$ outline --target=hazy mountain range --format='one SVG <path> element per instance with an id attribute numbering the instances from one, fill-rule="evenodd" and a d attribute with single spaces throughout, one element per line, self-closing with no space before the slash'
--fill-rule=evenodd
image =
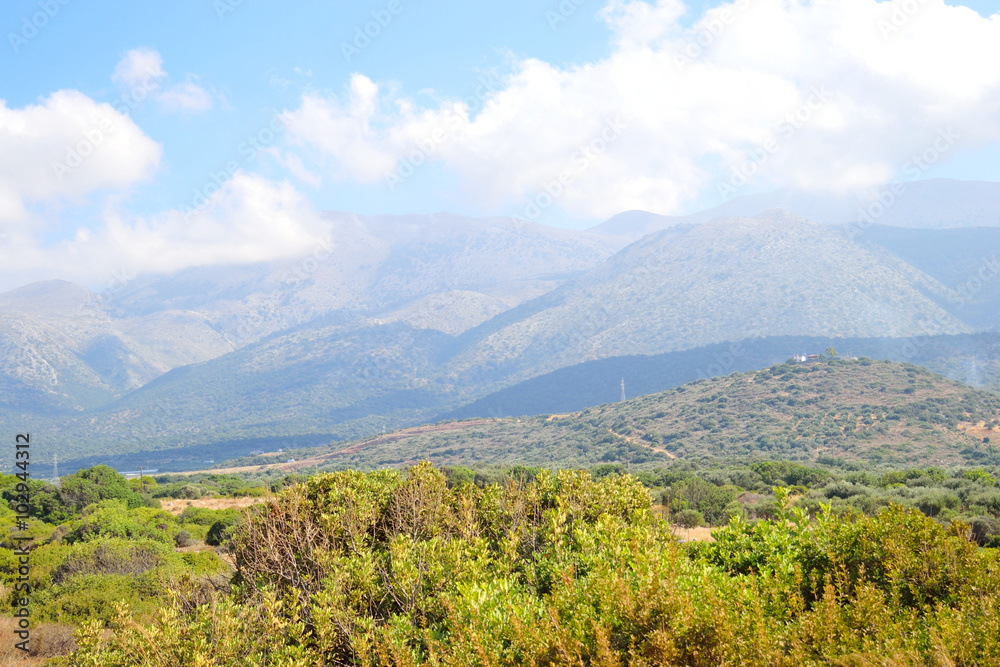
<path id="1" fill-rule="evenodd" d="M 738 198 L 695 216 L 672 218 L 641 212 L 626 212 L 588 231 L 555 229 L 519 220 L 448 215 L 376 216 L 328 213 L 329 233 L 314 253 L 294 261 L 190 269 L 171 275 L 128 276 L 101 294 L 61 281 L 38 282 L 0 295 L 0 421 L 10 430 L 36 429 L 40 443 L 66 460 L 169 449 L 162 465 L 188 465 L 285 441 L 310 442 L 360 436 L 453 414 L 503 409 L 489 397 L 547 377 L 565 378 L 547 386 L 580 402 L 599 396 L 584 390 L 588 364 L 657 358 L 666 370 L 643 385 L 648 392 L 662 390 L 703 374 L 718 375 L 821 349 L 797 349 L 841 340 L 862 353 L 923 363 L 955 379 L 997 387 L 991 334 L 1000 324 L 1000 268 L 993 250 L 1000 246 L 1000 184 L 939 181 L 911 182 L 873 224 L 857 224 L 857 211 L 868 195 L 837 198 L 782 192 Z M 739 340 L 756 353 L 732 354 L 730 347 Z"/>
<path id="2" fill-rule="evenodd" d="M 808 219 L 826 224 L 853 226 L 856 232 L 874 224 L 899 227 L 928 229 L 944 229 L 1000 226 L 1000 184 L 991 182 L 959 181 L 947 179 L 930 179 L 900 184 L 871 191 L 853 193 L 841 196 L 806 193 L 787 188 L 774 192 L 736 197 L 718 206 L 687 216 L 664 216 L 644 211 L 628 211 L 617 215 L 589 231 L 637 239 L 649 233 L 676 225 L 701 223 L 719 217 L 752 217 L 771 209 L 781 208 Z"/>

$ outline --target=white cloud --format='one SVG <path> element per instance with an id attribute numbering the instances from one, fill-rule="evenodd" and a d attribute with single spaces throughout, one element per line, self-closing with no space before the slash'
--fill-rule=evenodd
<path id="1" fill-rule="evenodd" d="M 155 271 L 170 271 L 191 266 L 248 263 L 297 256 L 311 249 L 318 235 L 327 226 L 297 191 L 287 182 L 276 183 L 259 176 L 239 172 L 211 197 L 204 208 L 187 216 L 180 211 L 172 211 L 147 219 L 128 221 L 115 217 L 109 218 L 106 229 L 90 240 L 96 250 L 128 261 L 134 268 Z"/>
<path id="2" fill-rule="evenodd" d="M 99 103 L 76 90 L 57 91 L 36 104 L 11 109 L 0 99 L 0 222 L 29 224 L 28 207 L 30 203 L 80 197 L 105 189 L 121 189 L 150 177 L 159 164 L 162 147 L 146 135 L 130 119 L 107 104 Z"/>
<path id="3" fill-rule="evenodd" d="M 169 75 L 164 69 L 162 56 L 157 50 L 147 47 L 130 50 L 116 66 L 111 80 L 125 89 L 125 98 L 140 101 L 147 95 L 158 102 L 163 110 L 169 112 L 204 112 L 214 107 L 214 98 L 207 90 L 190 81 L 168 85 Z"/>
<path id="4" fill-rule="evenodd" d="M 379 140 L 372 124 L 378 111 L 379 87 L 363 75 L 352 76 L 346 103 L 342 104 L 336 100 L 313 95 L 304 96 L 301 106 L 295 111 L 284 115 L 283 120 L 292 130 L 291 137 L 294 143 L 315 146 L 321 153 L 335 157 L 330 167 L 336 178 L 353 178 L 363 182 L 373 182 L 382 179 L 385 173 L 394 167 L 397 157 L 392 147 L 393 141 L 387 137 Z M 411 120 L 399 118 L 404 122 L 398 123 L 405 128 Z"/>
<path id="5" fill-rule="evenodd" d="M 127 219 L 113 208 L 106 212 L 101 229 L 80 228 L 71 239 L 48 246 L 25 236 L 0 245 L 0 289 L 7 289 L 30 281 L 57 277 L 100 288 L 112 275 L 173 271 L 194 266 L 250 263 L 302 256 L 316 249 L 318 241 L 324 239 L 329 227 L 289 183 L 273 181 L 239 172 L 213 195 L 202 209 L 189 215 L 177 209 L 147 218 Z"/>
<path id="6" fill-rule="evenodd" d="M 167 73 L 164 71 L 162 57 L 157 50 L 149 48 L 138 48 L 128 52 L 117 65 L 112 76 L 112 81 L 126 87 L 138 86 L 149 79 L 157 81 L 167 78 Z"/>
<path id="7" fill-rule="evenodd" d="M 184 111 L 199 112 L 206 111 L 212 108 L 214 104 L 213 96 L 206 90 L 190 82 L 185 82 L 170 87 L 158 94 L 158 100 L 164 109 L 169 112 Z"/>
<path id="8" fill-rule="evenodd" d="M 680 0 L 613 0 L 600 11 L 614 34 L 612 54 L 601 61 L 564 69 L 535 59 L 522 60 L 476 111 L 460 100 L 428 108 L 357 73 L 344 97 L 306 95 L 298 108 L 285 114 L 291 141 L 314 150 L 327 173 L 366 184 L 381 181 L 400 164 L 439 161 L 454 171 L 469 196 L 487 204 L 518 204 L 549 185 L 561 206 L 572 214 L 599 217 L 635 207 L 670 213 L 730 180 L 731 170 L 748 164 L 763 146 L 771 146 L 752 177 L 761 186 L 791 185 L 822 192 L 874 186 L 894 177 L 910 156 L 930 147 L 940 128 L 952 128 L 960 137 L 958 150 L 1000 140 L 1000 14 L 986 20 L 967 8 L 947 6 L 943 0 L 904 1 L 848 0 L 829 1 L 741 0 L 709 10 L 687 29 L 678 22 L 685 9 Z M 627 128 L 601 151 L 585 152 L 616 118 Z M 568 185 L 556 185 L 560 173 L 568 174 Z"/>

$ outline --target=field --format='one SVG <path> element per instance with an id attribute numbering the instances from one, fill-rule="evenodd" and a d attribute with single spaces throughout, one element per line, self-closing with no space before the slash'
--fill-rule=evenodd
<path id="1" fill-rule="evenodd" d="M 189 499 L 160 499 L 161 508 L 176 516 L 180 514 L 189 507 L 217 510 L 233 509 L 241 510 L 263 501 L 263 498 L 247 497 L 240 498 L 211 498 Z"/>

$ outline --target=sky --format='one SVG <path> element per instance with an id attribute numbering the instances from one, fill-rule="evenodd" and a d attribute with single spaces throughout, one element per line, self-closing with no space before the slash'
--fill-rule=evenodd
<path id="1" fill-rule="evenodd" d="M 509 0 L 501 4 L 416 0 L 266 2 L 262 0 L 183 0 L 137 3 L 106 0 L 6 0 L 0 14 L 0 290 L 57 276 L 97 289 L 124 272 L 171 271 L 198 265 L 264 261 L 302 255 L 324 231 L 323 210 L 376 214 L 451 212 L 475 216 L 517 216 L 543 224 L 584 229 L 624 210 L 642 209 L 664 214 L 692 213 L 740 195 L 786 187 L 826 194 L 872 189 L 894 180 L 939 177 L 1000 182 L 1000 17 L 994 2 L 926 0 L 737 0 L 727 3 L 698 0 Z"/>

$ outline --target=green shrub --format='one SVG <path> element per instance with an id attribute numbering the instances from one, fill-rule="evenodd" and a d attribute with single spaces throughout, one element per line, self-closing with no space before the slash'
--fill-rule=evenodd
<path id="1" fill-rule="evenodd" d="M 63 503 L 74 508 L 78 511 L 92 504 L 107 500 L 120 500 L 129 508 L 141 507 L 144 503 L 140 495 L 130 487 L 128 480 L 107 465 L 99 465 L 91 468 L 82 470 L 62 478 L 59 495 Z"/>
<path id="2" fill-rule="evenodd" d="M 815 518 L 788 507 L 788 490 L 776 489 L 777 519 L 752 524 L 737 517 L 714 532 L 717 542 L 677 544 L 666 524 L 652 516 L 649 495 L 636 479 L 613 474 L 596 481 L 584 472 L 539 473 L 537 479 L 482 487 L 466 484 L 450 487 L 444 474 L 423 463 L 404 476 L 394 472 L 324 474 L 250 510 L 235 530 L 232 547 L 240 586 L 193 605 L 183 593 L 147 628 L 122 615 L 109 638 L 96 623 L 83 628 L 75 661 L 89 665 L 451 665 L 741 665 L 758 666 L 900 664 L 994 665 L 1000 657 L 1000 565 L 994 553 L 971 544 L 967 525 L 944 526 L 915 510 L 892 506 L 875 516 L 821 509 Z"/>
<path id="3" fill-rule="evenodd" d="M 676 524 L 684 528 L 696 528 L 704 525 L 705 519 L 701 512 L 691 509 L 686 509 L 677 513 L 674 517 Z"/>
<path id="4" fill-rule="evenodd" d="M 222 546 L 228 541 L 233 528 L 239 520 L 239 514 L 234 512 L 230 514 L 223 514 L 221 518 L 214 522 L 208 530 L 205 539 L 206 544 L 213 546 Z"/>
<path id="5" fill-rule="evenodd" d="M 988 547 L 1000 547 L 1000 520 L 992 516 L 980 516 L 974 518 L 970 523 L 972 539 L 981 546 Z"/>
<path id="6" fill-rule="evenodd" d="M 146 539 L 105 539 L 74 544 L 65 554 L 61 563 L 52 570 L 51 581 L 53 585 L 59 585 L 76 576 L 113 574 L 118 575 L 139 575 L 166 564 L 171 553 L 170 549 L 160 542 Z"/>
<path id="7" fill-rule="evenodd" d="M 915 505 L 922 512 L 929 517 L 937 517 L 943 514 L 947 510 L 958 511 L 961 507 L 961 502 L 959 498 L 951 493 L 943 491 L 937 491 L 922 496 L 916 500 Z"/>
<path id="8" fill-rule="evenodd" d="M 688 509 L 696 510 L 702 513 L 706 522 L 713 526 L 727 521 L 733 510 L 731 505 L 737 496 L 742 490 L 732 485 L 718 486 L 697 477 L 692 477 L 672 485 L 663 495 L 663 504 L 668 507 L 672 513 Z"/>
<path id="9" fill-rule="evenodd" d="M 115 616 L 115 605 L 123 601 L 134 614 L 152 614 L 163 602 L 166 582 L 154 571 L 137 576 L 118 574 L 90 574 L 73 577 L 62 584 L 41 589 L 34 593 L 33 602 L 38 610 L 35 621 L 79 624 L 92 619 L 105 623 L 110 622 Z"/>
<path id="10" fill-rule="evenodd" d="M 191 506 L 187 506 L 178 517 L 178 521 L 182 523 L 190 523 L 209 526 L 218 520 L 218 510 L 214 510 L 206 508 Z"/>
<path id="11" fill-rule="evenodd" d="M 134 539 L 144 538 L 168 543 L 172 542 L 179 529 L 175 517 L 166 511 L 143 507 L 128 510 L 121 500 L 106 500 L 88 507 L 81 518 L 70 525 L 70 530 L 65 539 L 70 543 L 106 537 L 114 537 Z"/>

